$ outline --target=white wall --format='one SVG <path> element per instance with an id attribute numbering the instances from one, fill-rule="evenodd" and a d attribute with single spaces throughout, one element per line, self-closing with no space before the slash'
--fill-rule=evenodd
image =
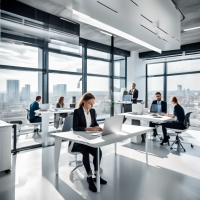
<path id="1" fill-rule="evenodd" d="M 145 102 L 146 88 L 146 61 L 144 61 L 138 57 L 138 52 L 136 51 L 132 51 L 131 53 L 131 57 L 128 57 L 127 60 L 127 90 L 130 90 L 132 85 L 132 83 L 136 83 L 136 89 L 138 89 L 139 93 L 138 101 L 139 100 L 144 100 Z"/>

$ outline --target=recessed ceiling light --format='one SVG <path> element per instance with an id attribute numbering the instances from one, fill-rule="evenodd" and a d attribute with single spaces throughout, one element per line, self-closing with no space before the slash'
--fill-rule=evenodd
<path id="1" fill-rule="evenodd" d="M 51 39 L 52 44 L 53 43 L 66 44 L 68 43 L 61 41 L 53 39 Z"/>
<path id="2" fill-rule="evenodd" d="M 200 25 L 199 27 L 196 27 L 188 29 L 184 29 L 183 31 L 188 31 L 198 29 L 200 29 Z"/>
<path id="3" fill-rule="evenodd" d="M 110 36 L 111 36 L 113 35 L 106 32 L 102 31 L 100 31 L 100 32 Z"/>
<path id="4" fill-rule="evenodd" d="M 135 37 L 120 30 L 106 24 L 94 19 L 87 15 L 81 13 L 77 11 L 72 9 L 73 14 L 77 15 L 79 18 L 77 20 L 95 27 L 106 31 L 114 34 L 131 41 L 145 47 L 150 49 L 159 53 L 162 53 L 161 49 L 160 49 L 145 42 Z"/>

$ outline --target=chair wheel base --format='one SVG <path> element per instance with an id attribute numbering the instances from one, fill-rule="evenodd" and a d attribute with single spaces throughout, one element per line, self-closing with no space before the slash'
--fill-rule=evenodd
<path id="1" fill-rule="evenodd" d="M 171 147 L 170 149 L 172 150 L 174 148 Z"/>
<path id="2" fill-rule="evenodd" d="M 185 148 L 184 151 L 185 152 L 186 152 Z"/>
<path id="3" fill-rule="evenodd" d="M 193 148 L 194 147 L 191 143 L 191 147 Z"/>

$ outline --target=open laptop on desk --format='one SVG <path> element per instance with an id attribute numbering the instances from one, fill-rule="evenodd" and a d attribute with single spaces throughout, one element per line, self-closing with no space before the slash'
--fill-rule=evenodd
<path id="1" fill-rule="evenodd" d="M 92 133 L 91 135 L 93 136 L 97 136 L 99 135 L 103 136 L 114 133 L 121 132 L 122 126 L 123 121 L 124 117 L 123 115 L 119 115 L 121 116 L 116 116 L 108 118 L 105 119 L 104 128 L 102 132 L 96 131 L 87 131 L 85 132 Z"/>
<path id="2" fill-rule="evenodd" d="M 141 104 L 132 104 L 132 112 L 128 114 L 140 115 L 142 113 L 143 109 L 143 105 Z"/>
<path id="3" fill-rule="evenodd" d="M 51 104 L 41 104 L 40 109 L 40 111 L 47 111 L 49 109 L 50 105 Z"/>

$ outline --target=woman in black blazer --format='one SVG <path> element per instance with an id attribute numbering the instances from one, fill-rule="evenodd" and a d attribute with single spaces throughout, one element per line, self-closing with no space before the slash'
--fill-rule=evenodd
<path id="1" fill-rule="evenodd" d="M 73 121 L 73 131 L 102 131 L 102 128 L 100 128 L 96 120 L 96 114 L 94 108 L 93 110 L 93 106 L 95 102 L 95 97 L 90 93 L 85 93 L 82 97 L 77 109 L 74 110 Z M 82 144 L 74 143 L 72 150 L 72 152 L 80 152 L 83 156 L 83 163 L 88 175 L 87 180 L 87 181 L 89 185 L 89 189 L 94 192 L 98 191 L 97 190 L 95 185 L 94 184 L 93 179 L 96 183 L 96 178 L 92 179 L 92 172 L 90 166 L 89 154 L 93 155 L 93 161 L 95 172 L 97 171 L 97 164 L 96 166 L 97 160 L 97 148 L 90 147 Z M 100 148 L 99 150 L 99 164 L 102 156 L 102 152 Z M 106 184 L 107 182 L 101 178 L 100 179 L 100 183 L 102 184 Z"/>

